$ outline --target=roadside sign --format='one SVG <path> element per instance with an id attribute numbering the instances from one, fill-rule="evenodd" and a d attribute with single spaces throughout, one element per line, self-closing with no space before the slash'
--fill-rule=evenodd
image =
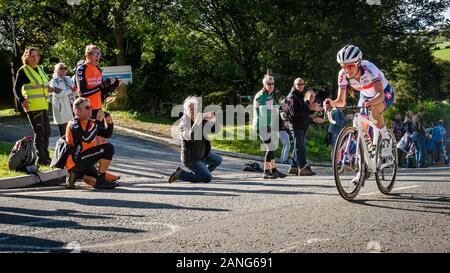
<path id="1" fill-rule="evenodd" d="M 103 72 L 103 76 L 102 80 L 104 80 L 107 78 L 112 78 L 110 79 L 117 78 L 123 80 L 125 84 L 133 83 L 132 82 L 132 67 L 130 66 L 109 66 L 105 67 L 102 67 Z"/>

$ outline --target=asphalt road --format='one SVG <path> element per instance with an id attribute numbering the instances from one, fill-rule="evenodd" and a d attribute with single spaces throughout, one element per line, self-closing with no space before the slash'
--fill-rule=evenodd
<path id="1" fill-rule="evenodd" d="M 317 176 L 307 178 L 290 176 L 286 178 L 268 181 L 260 178 L 260 174 L 241 171 L 244 160 L 225 158 L 223 163 L 214 174 L 214 181 L 209 184 L 193 184 L 182 182 L 167 184 L 167 177 L 179 164 L 179 151 L 161 144 L 125 136 L 116 135 L 110 141 L 117 148 L 112 170 L 122 175 L 122 187 L 109 191 L 93 190 L 80 183 L 80 189 L 73 191 L 58 187 L 0 191 L 0 251 L 9 252 L 230 252 L 450 252 L 450 168 L 406 169 L 400 172 L 393 194 L 389 196 L 382 195 L 378 190 L 373 179 L 368 181 L 355 201 L 351 203 L 343 200 L 337 193 L 331 171 L 326 168 L 316 168 Z M 286 172 L 288 165 L 279 168 Z M 5 133 L 0 133 L 1 140 Z"/>

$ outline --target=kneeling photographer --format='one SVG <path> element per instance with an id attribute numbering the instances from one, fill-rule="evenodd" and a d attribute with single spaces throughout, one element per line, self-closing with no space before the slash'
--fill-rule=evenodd
<path id="1" fill-rule="evenodd" d="M 185 167 L 191 171 L 185 171 L 178 167 L 175 172 L 171 175 L 168 182 L 171 183 L 179 179 L 183 181 L 198 183 L 200 182 L 207 183 L 211 182 L 212 178 L 211 172 L 212 172 L 222 163 L 222 158 L 218 155 L 211 152 L 211 144 L 203 130 L 210 127 L 211 134 L 218 131 L 215 125 L 216 118 L 213 112 L 203 113 L 199 112 L 199 100 L 195 97 L 188 97 L 184 102 L 183 108 L 185 112 L 181 118 L 179 126 L 182 144 L 181 147 L 181 160 Z"/>

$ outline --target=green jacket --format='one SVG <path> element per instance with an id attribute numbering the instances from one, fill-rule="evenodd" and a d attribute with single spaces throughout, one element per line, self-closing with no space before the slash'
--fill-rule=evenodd
<path id="1" fill-rule="evenodd" d="M 278 118 L 278 109 L 279 107 L 275 99 L 275 89 L 270 95 L 264 88 L 255 95 L 253 103 L 253 130 L 259 129 L 258 130 L 262 127 L 266 127 L 271 126 L 272 122 L 272 115 L 274 118 Z"/>

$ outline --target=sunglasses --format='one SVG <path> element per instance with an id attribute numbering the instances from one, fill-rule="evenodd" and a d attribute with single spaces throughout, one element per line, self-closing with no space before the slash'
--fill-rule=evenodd
<path id="1" fill-rule="evenodd" d="M 92 106 L 88 105 L 84 107 L 85 110 L 89 110 L 92 109 Z M 81 108 L 79 109 L 84 109 L 82 108 Z"/>
<path id="2" fill-rule="evenodd" d="M 266 83 L 266 85 L 270 86 L 275 85 L 275 83 Z"/>
<path id="3" fill-rule="evenodd" d="M 295 85 L 302 86 L 305 84 L 303 83 L 298 83 Z"/>
<path id="4" fill-rule="evenodd" d="M 349 70 L 354 69 L 357 65 L 357 63 L 353 63 L 349 64 L 344 64 L 340 66 L 343 68 Z"/>
<path id="5" fill-rule="evenodd" d="M 59 70 L 67 70 L 67 68 L 65 67 L 60 67 Z"/>
<path id="6" fill-rule="evenodd" d="M 100 57 L 101 55 L 101 53 L 99 52 L 89 52 L 89 55 L 91 55 L 95 57 Z"/>

